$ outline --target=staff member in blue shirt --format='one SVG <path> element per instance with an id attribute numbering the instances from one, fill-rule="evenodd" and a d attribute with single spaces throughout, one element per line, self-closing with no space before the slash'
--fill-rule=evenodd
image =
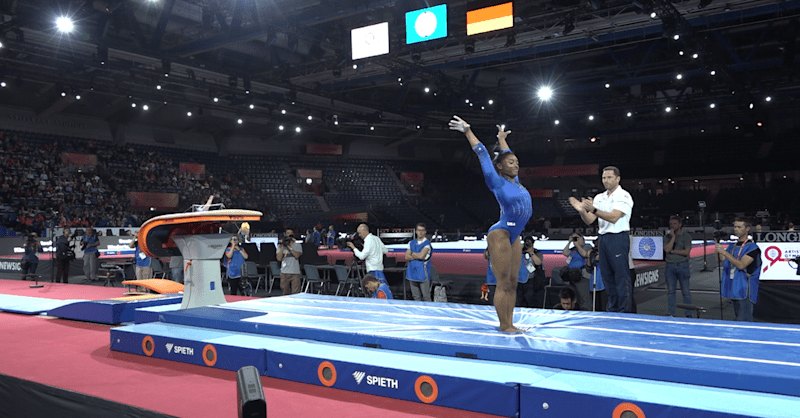
<path id="1" fill-rule="evenodd" d="M 389 287 L 387 283 L 379 281 L 376 277 L 370 274 L 366 274 L 362 280 L 362 287 L 368 291 L 372 292 L 372 298 L 385 299 L 393 299 L 393 297 Z"/>
<path id="2" fill-rule="evenodd" d="M 136 280 L 144 280 L 152 278 L 153 274 L 152 262 L 152 258 L 147 255 L 139 246 L 138 239 L 134 239 L 129 245 L 131 248 L 135 248 L 135 256 L 136 260 L 135 265 L 135 270 Z"/>
<path id="3" fill-rule="evenodd" d="M 98 256 L 98 248 L 100 244 L 99 239 L 92 227 L 87 227 L 85 235 L 81 238 L 81 247 L 84 252 L 83 259 L 83 267 L 85 278 L 94 281 L 98 280 L 97 276 Z"/>
<path id="4" fill-rule="evenodd" d="M 405 259 L 408 263 L 405 277 L 409 280 L 412 296 L 415 301 L 422 301 L 431 302 L 431 256 L 433 251 L 430 242 L 426 237 L 427 231 L 425 223 L 417 223 L 415 230 L 416 238 L 409 243 L 409 247 L 405 254 Z"/>

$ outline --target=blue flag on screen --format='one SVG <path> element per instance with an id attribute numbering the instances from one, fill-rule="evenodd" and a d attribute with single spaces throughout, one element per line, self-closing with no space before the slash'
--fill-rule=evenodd
<path id="1" fill-rule="evenodd" d="M 438 6 L 417 10 L 406 13 L 406 26 L 407 44 L 411 44 L 436 39 L 447 37 L 447 12 L 446 3 Z"/>

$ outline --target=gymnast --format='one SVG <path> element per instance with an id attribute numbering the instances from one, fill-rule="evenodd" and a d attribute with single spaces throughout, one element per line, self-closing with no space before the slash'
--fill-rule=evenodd
<path id="1" fill-rule="evenodd" d="M 511 131 L 505 131 L 498 124 L 498 144 L 501 152 L 492 161 L 486 148 L 471 131 L 470 125 L 457 116 L 449 122 L 450 129 L 459 131 L 465 134 L 473 150 L 478 156 L 487 185 L 494 194 L 500 206 L 501 212 L 499 221 L 490 227 L 487 239 L 489 252 L 491 256 L 491 267 L 497 279 L 497 287 L 495 291 L 494 304 L 499 319 L 501 332 L 510 333 L 523 332 L 513 325 L 513 315 L 516 299 L 516 290 L 522 254 L 522 243 L 519 239 L 520 235 L 532 214 L 532 204 L 530 195 L 526 188 L 520 184 L 518 179 L 519 163 L 517 158 L 509 148 L 505 138 Z"/>

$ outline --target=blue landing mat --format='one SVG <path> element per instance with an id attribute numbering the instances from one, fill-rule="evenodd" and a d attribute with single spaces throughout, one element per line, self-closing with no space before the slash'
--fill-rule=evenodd
<path id="1" fill-rule="evenodd" d="M 10 295 L 0 294 L 0 311 L 22 314 L 33 315 L 41 314 L 56 308 L 74 303 L 86 301 L 78 299 L 63 300 L 35 297 Z"/>
<path id="2" fill-rule="evenodd" d="M 107 324 L 120 324 L 126 322 L 134 322 L 135 310 L 139 308 L 174 304 L 182 300 L 182 296 L 167 295 L 154 298 L 135 300 L 113 300 L 115 299 L 92 301 L 82 301 L 58 307 L 47 311 L 47 315 L 67 319 L 100 323 Z"/>
<path id="3" fill-rule="evenodd" d="M 302 294 L 293 296 L 253 300 L 160 314 L 161 322 L 359 346 L 378 347 L 391 350 L 545 366 L 560 369 L 793 396 L 800 394 L 800 327 L 770 324 L 745 324 L 721 321 L 667 318 L 638 315 L 520 309 L 515 310 L 515 323 L 529 331 L 518 335 L 501 334 L 497 330 L 496 316 L 492 307 L 347 298 Z"/>
<path id="4" fill-rule="evenodd" d="M 623 405 L 644 411 L 638 416 L 701 418 L 760 417 L 781 418 L 796 416 L 800 408 L 800 398 L 570 371 L 527 365 L 437 356 L 267 336 L 160 323 L 150 323 L 113 328 L 111 332 L 111 350 L 236 371 L 244 365 L 253 365 L 266 376 L 363 393 L 505 416 L 526 418 L 616 416 L 613 412 Z M 328 377 L 323 376 L 323 367 L 331 371 Z M 422 388 L 426 381 L 429 385 L 427 395 Z M 213 353 L 212 359 L 204 358 L 209 351 Z"/>

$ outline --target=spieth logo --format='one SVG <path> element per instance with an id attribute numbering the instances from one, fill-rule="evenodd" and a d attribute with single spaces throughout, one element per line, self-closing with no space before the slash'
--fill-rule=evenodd
<path id="1" fill-rule="evenodd" d="M 194 355 L 194 351 L 192 347 L 187 347 L 177 346 L 172 343 L 166 343 L 165 346 L 168 352 L 169 353 L 180 354 L 192 356 Z"/>
<path id="2" fill-rule="evenodd" d="M 361 371 L 357 371 L 352 374 L 352 375 L 357 383 L 358 384 L 360 385 L 362 381 L 366 374 L 364 374 L 366 373 Z"/>
<path id="3" fill-rule="evenodd" d="M 359 386 L 366 376 L 366 384 L 372 386 L 378 386 L 387 388 L 398 389 L 398 380 L 390 378 L 368 375 L 364 372 L 360 371 L 355 371 L 352 375 Z"/>

